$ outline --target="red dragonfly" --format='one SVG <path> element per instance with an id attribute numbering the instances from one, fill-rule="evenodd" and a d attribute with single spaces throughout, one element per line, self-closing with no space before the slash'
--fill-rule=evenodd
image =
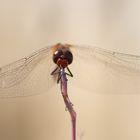
<path id="1" fill-rule="evenodd" d="M 134 89 L 138 94 L 140 90 L 139 86 L 140 78 L 140 69 L 139 65 L 140 61 L 140 56 L 133 55 L 110 51 L 96 47 L 90 47 L 62 44 L 59 43 L 53 46 L 46 47 L 34 53 L 27 57 L 21 59 L 11 64 L 5 66 L 0 69 L 0 98 L 16 97 L 29 96 L 46 92 L 54 85 L 54 79 L 57 75 L 57 83 L 61 82 L 60 83 L 61 91 L 66 107 L 71 115 L 72 125 L 72 140 L 76 140 L 76 113 L 73 108 L 73 105 L 70 100 L 68 96 L 67 89 L 67 76 L 73 77 L 72 71 L 74 75 L 73 81 L 74 85 L 80 86 L 94 93 L 113 94 L 127 94 L 131 93 L 134 94 Z M 73 64 L 71 68 L 69 68 L 70 64 Z"/>

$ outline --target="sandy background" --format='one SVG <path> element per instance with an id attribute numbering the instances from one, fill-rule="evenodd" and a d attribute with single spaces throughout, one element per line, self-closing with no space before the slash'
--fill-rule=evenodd
<path id="1" fill-rule="evenodd" d="M 7 64 L 25 56 L 49 44 L 54 44 L 58 42 L 77 44 L 97 45 L 103 48 L 126 53 L 140 54 L 139 41 L 140 31 L 139 8 L 140 2 L 135 0 L 131 1 L 119 0 L 102 0 L 98 1 L 94 0 L 79 0 L 75 1 L 61 0 L 46 0 L 34 1 L 30 0 L 26 1 L 16 0 L 6 0 L 4 1 L 0 1 L 0 66 Z M 140 98 L 139 94 L 135 94 L 138 91 L 132 86 L 132 90 L 134 94 L 104 95 L 97 94 L 87 91 L 86 86 L 92 85 L 92 79 L 88 80 L 89 84 L 86 84 L 85 87 L 76 86 L 72 86 L 72 78 L 70 82 L 69 94 L 78 115 L 77 121 L 78 131 L 78 136 L 83 135 L 82 140 L 140 140 L 140 135 L 139 131 L 140 127 L 140 113 L 139 109 L 140 105 Z M 31 97 L 11 99 L 0 99 L 0 140 L 71 140 L 71 135 L 70 120 L 68 112 L 65 112 L 65 107 L 57 85 L 56 85 L 46 94 Z M 79 59 L 77 63 L 83 65 L 83 60 Z M 82 75 L 81 68 L 77 69 L 77 72 Z M 84 62 L 86 68 L 88 64 Z M 91 73 L 93 71 L 87 70 Z"/>

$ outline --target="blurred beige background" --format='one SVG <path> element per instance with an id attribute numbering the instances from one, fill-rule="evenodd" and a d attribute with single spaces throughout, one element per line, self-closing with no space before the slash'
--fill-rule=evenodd
<path id="1" fill-rule="evenodd" d="M 112 50 L 127 53 L 140 54 L 139 42 L 140 30 L 140 23 L 139 12 L 140 3 L 136 0 L 124 1 L 126 0 L 99 0 L 101 1 L 93 0 L 79 0 L 75 1 L 61 0 L 44 0 L 36 1 L 6 0 L 4 1 L 0 1 L 0 66 L 7 64 L 25 56 L 42 47 L 59 42 L 65 43 L 80 44 L 95 45 Z M 51 93 L 30 97 L 11 99 L 0 99 L 0 140 L 71 140 L 71 127 L 70 120 L 68 112 L 65 112 L 65 107 L 61 96 L 59 93 L 59 86 L 55 86 L 50 92 Z M 140 109 L 139 111 L 140 103 L 140 99 L 139 95 L 95 95 L 75 86 L 70 88 L 69 94 L 72 101 L 77 112 L 77 125 L 78 129 L 77 131 L 78 135 L 83 135 L 82 140 L 140 140 Z M 78 63 L 82 63 L 80 59 Z"/>

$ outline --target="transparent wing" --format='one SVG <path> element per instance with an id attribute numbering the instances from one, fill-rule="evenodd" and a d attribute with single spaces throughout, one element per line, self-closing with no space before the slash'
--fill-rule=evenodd
<path id="1" fill-rule="evenodd" d="M 70 82 L 69 86 L 73 88 L 75 86 L 80 88 L 86 91 L 89 91 L 95 94 L 136 94 L 140 93 L 140 85 L 139 87 L 140 79 L 140 56 L 119 53 L 106 50 L 96 47 L 78 46 L 74 45 L 71 48 L 74 58 L 73 63 L 69 66 L 71 70 L 75 77 L 68 81 Z M 46 47 L 36 52 L 31 55 L 11 64 L 4 67 L 0 69 L 0 98 L 14 97 L 25 96 L 29 96 L 46 92 L 53 86 L 54 86 L 54 82 L 52 76 L 50 76 L 50 72 L 54 69 L 55 66 L 51 58 L 52 56 L 51 47 Z"/>
<path id="2" fill-rule="evenodd" d="M 74 57 L 74 61 L 71 67 L 71 69 L 72 73 L 73 71 L 74 77 L 71 83 L 74 87 L 75 86 L 82 88 L 87 91 L 87 90 L 93 93 L 98 94 L 140 94 L 140 85 L 139 87 L 140 79 L 140 56 L 133 55 L 110 51 L 96 47 L 78 46 L 74 45 L 72 48 L 73 53 Z"/>
<path id="3" fill-rule="evenodd" d="M 43 93 L 43 92 L 48 91 L 49 88 L 52 80 L 49 74 L 50 74 L 50 69 L 53 63 L 51 63 L 51 56 L 52 54 L 50 45 L 34 53 L 27 57 L 21 59 L 15 62 L 1 68 L 0 69 L 0 98 L 14 97 L 21 96 L 26 96 Z"/>

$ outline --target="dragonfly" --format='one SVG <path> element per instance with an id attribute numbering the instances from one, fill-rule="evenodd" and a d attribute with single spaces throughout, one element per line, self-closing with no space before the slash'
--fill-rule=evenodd
<path id="1" fill-rule="evenodd" d="M 52 76 L 56 75 L 58 76 L 57 83 L 59 83 L 60 81 L 61 93 L 64 100 L 64 102 L 68 111 L 69 111 L 71 117 L 72 129 L 72 140 L 76 140 L 76 113 L 73 107 L 73 105 L 70 100 L 68 96 L 67 84 L 68 78 L 67 80 L 67 76 L 73 77 L 73 75 L 68 67 L 72 62 L 73 60 L 73 56 L 71 51 L 70 51 L 69 47 L 65 47 L 67 46 L 61 44 L 57 44 L 55 47 L 55 50 L 53 54 L 53 60 L 54 62 L 57 66 L 51 73 Z M 68 72 L 65 71 L 66 68 Z"/>
<path id="2" fill-rule="evenodd" d="M 73 62 L 69 66 L 69 70 L 71 70 L 74 76 L 72 79 L 71 85 L 76 86 L 82 89 L 89 91 L 94 94 L 140 94 L 140 85 L 139 87 L 140 79 L 140 56 L 130 54 L 126 54 L 103 49 L 97 46 L 75 45 L 63 44 L 59 43 L 55 45 L 50 45 L 39 50 L 30 55 L 10 64 L 7 65 L 0 68 L 0 98 L 8 98 L 21 97 L 32 96 L 40 94 L 49 92 L 50 89 L 54 87 L 54 82 L 59 81 L 59 80 L 49 74 L 56 68 L 56 65 L 52 59 L 53 58 L 53 54 L 58 47 L 62 46 L 71 50 L 73 57 Z"/>

